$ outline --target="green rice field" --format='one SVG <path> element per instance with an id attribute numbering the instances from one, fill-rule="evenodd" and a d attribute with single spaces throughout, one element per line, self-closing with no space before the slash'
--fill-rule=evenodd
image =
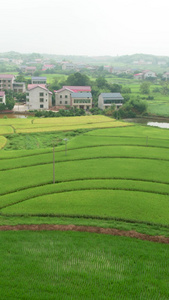
<path id="1" fill-rule="evenodd" d="M 51 119 L 0 120 L 0 129 L 4 126 L 14 128 L 15 134 L 1 134 L 0 139 L 0 225 L 39 224 L 81 225 L 108 228 L 113 228 L 147 234 L 151 236 L 160 236 L 169 237 L 169 139 L 168 130 L 119 122 L 104 116 L 93 116 Z M 120 237 L 89 232 L 29 231 L 0 231 L 0 242 L 2 246 L 0 250 L 0 271 L 2 290 L 0 299 L 131 299 L 168 299 L 168 267 L 169 256 L 168 245 L 144 241 L 129 237 Z M 5 150 L 10 138 L 11 145 L 19 142 L 18 138 L 31 141 L 31 134 L 36 143 L 44 139 L 43 145 L 31 149 L 15 147 L 21 150 Z M 64 142 L 52 148 L 46 140 L 61 139 L 63 129 L 70 132 L 66 146 Z M 15 133 L 20 130 L 30 130 L 40 128 L 47 132 L 23 134 Z M 74 134 L 74 129 L 79 130 L 78 134 Z"/>
<path id="2" fill-rule="evenodd" d="M 152 243 L 124 237 L 114 237 L 107 235 L 100 235 L 92 233 L 66 232 L 24 232 L 1 232 L 0 262 L 1 268 L 1 299 L 45 299 L 43 300 L 52 299 L 106 299 L 145 299 L 149 300 L 156 299 L 169 299 L 168 280 L 169 256 L 168 245 Z"/>

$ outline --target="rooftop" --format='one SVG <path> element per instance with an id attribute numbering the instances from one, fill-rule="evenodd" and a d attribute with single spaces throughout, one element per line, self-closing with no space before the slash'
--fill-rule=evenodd
<path id="1" fill-rule="evenodd" d="M 15 77 L 14 75 L 10 74 L 0 74 L 0 78 L 6 78 L 4 79 L 8 78 L 6 79 L 11 79 Z"/>
<path id="2" fill-rule="evenodd" d="M 74 98 L 92 98 L 92 94 L 89 92 L 82 92 L 80 93 L 71 93 L 71 97 Z"/>
<path id="3" fill-rule="evenodd" d="M 105 99 L 113 99 L 111 98 L 115 99 L 122 100 L 124 99 L 120 93 L 101 93 L 101 96 Z"/>
<path id="4" fill-rule="evenodd" d="M 32 77 L 32 80 L 46 80 L 46 77 Z"/>

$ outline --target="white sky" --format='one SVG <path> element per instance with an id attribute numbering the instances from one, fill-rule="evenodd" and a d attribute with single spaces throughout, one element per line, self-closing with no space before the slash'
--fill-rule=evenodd
<path id="1" fill-rule="evenodd" d="M 0 52 L 13 51 L 17 51 L 23 53 L 29 53 L 33 52 L 70 55 L 86 55 L 93 56 L 110 55 L 112 56 L 138 53 L 143 53 L 169 56 L 169 27 L 168 23 L 169 7 L 169 0 L 70 0 L 1 0 L 0 32 Z"/>

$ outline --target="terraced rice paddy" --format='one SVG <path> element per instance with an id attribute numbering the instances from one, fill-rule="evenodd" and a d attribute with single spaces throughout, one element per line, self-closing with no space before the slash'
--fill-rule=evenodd
<path id="1" fill-rule="evenodd" d="M 30 119 L 0 119 L 0 134 L 19 133 L 24 133 L 43 132 L 62 131 L 66 131 L 78 129 L 84 129 L 103 128 L 125 126 L 129 126 L 131 125 L 123 122 L 117 121 L 113 119 L 103 116 L 86 116 L 84 117 L 74 117 L 60 118 Z"/>
<path id="2" fill-rule="evenodd" d="M 100 129 L 94 129 L 72 138 L 68 141 L 66 153 L 64 145 L 55 148 L 54 157 L 52 148 L 11 151 L 0 150 L 0 224 L 73 224 L 119 228 L 125 230 L 133 230 L 154 235 L 164 235 L 169 238 L 169 139 L 168 130 L 141 126 L 129 126 L 121 121 L 124 126 Z M 124 237 L 118 237 L 99 235 L 92 233 L 58 232 L 1 232 L 1 243 L 3 247 L 2 264 L 2 275 L 4 288 L 2 296 L 6 299 L 46 299 L 74 299 L 126 299 L 168 299 L 168 267 L 169 256 L 168 245 L 152 243 Z M 106 120 L 94 118 L 91 126 L 103 124 Z M 41 126 L 46 119 L 35 119 L 32 125 Z M 75 125 L 79 122 L 82 127 L 85 119 L 81 119 L 71 118 Z M 64 123 L 64 119 L 58 120 L 58 126 L 70 126 Z M 45 128 L 53 128 L 52 118 Z M 53 158 L 55 163 L 55 172 L 53 177 Z M 18 122 L 15 127 L 21 128 L 22 124 Z M 2 136 L 1 144 L 5 143 L 6 139 Z M 106 123 L 117 123 L 108 119 Z"/>
<path id="3" fill-rule="evenodd" d="M 1 214 L 3 215 L 60 216 L 106 218 L 119 219 L 130 222 L 131 221 L 169 225 L 169 203 L 168 199 L 169 193 L 169 179 L 168 175 L 169 163 L 169 140 L 166 135 L 167 131 L 151 128 L 134 126 L 134 127 L 103 129 L 94 130 L 72 139 L 68 144 L 68 149 L 66 154 L 63 146 L 57 147 L 55 151 L 55 182 L 53 185 L 53 154 L 51 148 L 33 151 L 18 151 L 16 156 L 16 151 L 10 152 L 1 151 L 0 180 L 3 184 L 0 193 L 0 200 Z M 158 138 L 155 138 L 160 131 Z"/>

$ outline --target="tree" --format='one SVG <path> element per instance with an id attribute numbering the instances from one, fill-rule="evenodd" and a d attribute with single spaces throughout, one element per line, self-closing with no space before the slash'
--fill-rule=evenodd
<path id="1" fill-rule="evenodd" d="M 140 86 L 140 93 L 143 94 L 149 94 L 150 92 L 150 83 L 148 82 L 143 82 Z"/>
<path id="2" fill-rule="evenodd" d="M 66 81 L 66 84 L 72 86 L 86 86 L 90 85 L 90 80 L 88 76 L 84 74 L 82 74 L 78 72 L 75 73 L 70 75 L 69 75 Z"/>
<path id="3" fill-rule="evenodd" d="M 96 85 L 100 88 L 104 88 L 108 86 L 108 84 L 105 78 L 100 76 L 100 78 L 99 76 L 96 80 Z"/>

